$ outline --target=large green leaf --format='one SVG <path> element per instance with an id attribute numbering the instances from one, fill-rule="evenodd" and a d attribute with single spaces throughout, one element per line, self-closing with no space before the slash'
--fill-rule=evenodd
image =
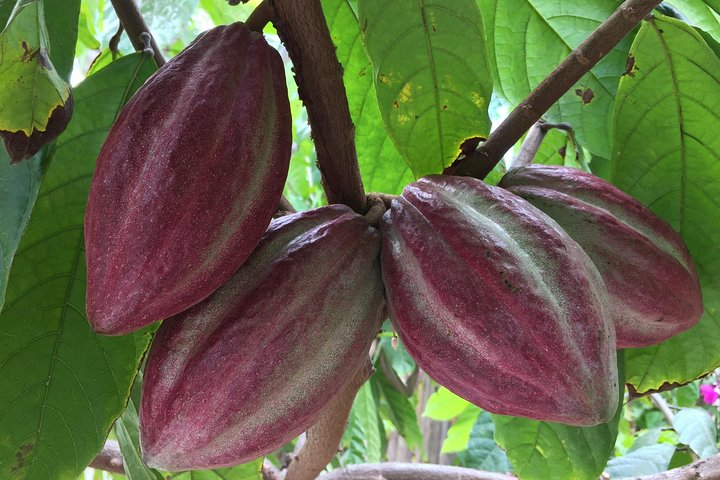
<path id="1" fill-rule="evenodd" d="M 0 147 L 0 312 L 3 307 L 7 282 L 13 259 L 38 194 L 43 171 L 42 152 L 30 159 L 15 165 L 10 165 L 10 160 L 4 148 Z"/>
<path id="2" fill-rule="evenodd" d="M 462 455 L 464 464 L 467 467 L 486 471 L 501 472 L 509 472 L 511 468 L 506 454 L 497 444 L 494 439 L 494 434 L 495 428 L 491 416 L 488 412 L 482 411 L 478 417 L 471 431 L 466 452 Z"/>
<path id="3" fill-rule="evenodd" d="M 702 0 L 673 0 L 668 3 L 679 10 L 684 17 L 692 24 L 710 34 L 715 40 L 720 41 L 720 16 L 714 12 L 712 8 Z"/>
<path id="4" fill-rule="evenodd" d="M 0 312 L 3 306 L 7 280 L 15 253 L 30 216 L 47 163 L 42 160 L 45 156 L 45 150 L 18 165 L 10 166 L 8 157 L 4 147 L 0 145 Z M 72 68 L 77 32 L 77 17 L 81 0 L 64 0 L 60 2 L 46 2 L 45 9 L 46 23 L 50 41 L 50 57 L 57 71 L 63 78 L 68 79 Z M 5 26 L 15 2 L 10 0 L 0 0 L 0 31 Z"/>
<path id="5" fill-rule="evenodd" d="M 640 476 L 656 474 L 667 470 L 675 450 L 675 446 L 663 444 L 657 444 L 640 448 L 620 457 L 613 458 L 608 463 L 606 471 L 613 479 L 636 478 Z"/>
<path id="6" fill-rule="evenodd" d="M 492 77 L 481 16 L 475 0 L 437 0 L 430 2 L 423 0 L 359 0 L 359 14 L 363 43 L 372 62 L 372 71 L 380 112 L 388 133 L 416 177 L 440 172 L 454 161 L 464 140 L 471 137 L 487 137 L 490 129 L 488 110 L 492 88 Z"/>
<path id="7" fill-rule="evenodd" d="M 494 55 L 495 68 L 502 93 L 515 106 L 536 86 L 576 47 L 618 7 L 620 0 L 478 0 L 488 31 L 488 42 Z M 614 97 L 620 77 L 625 67 L 629 40 L 625 39 L 617 46 L 550 109 L 545 116 L 548 120 L 569 122 L 577 132 L 578 141 L 595 154 L 608 158 L 611 150 L 611 115 Z"/>
<path id="8" fill-rule="evenodd" d="M 63 79 L 69 80 L 73 65 L 75 49 L 78 32 L 78 22 L 81 0 L 64 0 L 60 1 L 44 1 L 46 22 L 50 43 L 50 58 L 55 68 Z M 15 4 L 15 0 L 0 0 L 0 31 L 4 28 Z"/>
<path id="9" fill-rule="evenodd" d="M 620 388 L 617 412 L 609 422 L 591 427 L 575 427 L 556 423 L 539 421 L 516 417 L 493 415 L 495 426 L 495 440 L 506 452 L 515 472 L 520 479 L 591 480 L 597 479 L 602 472 L 613 450 L 618 430 L 618 423 L 622 414 L 624 389 Z M 623 359 L 621 351 L 618 355 L 619 377 L 620 385 L 623 385 Z"/>
<path id="10" fill-rule="evenodd" d="M 615 138 L 611 168 L 611 181 L 644 203 L 681 233 L 696 263 L 703 288 L 705 314 L 697 326 L 656 346 L 627 350 L 627 380 L 640 392 L 657 388 L 666 383 L 686 383 L 716 368 L 720 363 L 720 275 L 720 182 L 720 135 L 720 61 L 703 39 L 691 26 L 674 19 L 658 16 L 652 22 L 644 22 L 631 49 L 634 66 L 632 72 L 624 76 L 620 84 L 614 116 Z"/>
<path id="11" fill-rule="evenodd" d="M 416 446 L 422 449 L 423 445 L 423 438 L 419 428 L 417 417 L 414 407 L 408 398 L 393 387 L 379 367 L 372 378 L 378 398 L 378 406 L 380 410 L 393 424 L 399 433 L 405 440 L 409 449 L 413 450 Z"/>
<path id="12" fill-rule="evenodd" d="M 706 458 L 718 452 L 717 443 L 717 429 L 713 418 L 709 412 L 701 408 L 683 408 L 675 416 L 673 422 L 673 427 L 678 433 L 680 442 L 687 445 L 701 458 Z"/>
<path id="13" fill-rule="evenodd" d="M 348 0 L 323 0 L 322 4 L 338 58 L 343 66 L 343 77 L 352 118 L 356 128 L 356 143 L 358 159 L 365 188 L 369 191 L 399 194 L 407 183 L 413 180 L 412 174 L 383 128 L 375 91 L 372 74 L 372 67 L 362 45 L 357 17 Z"/>
<path id="14" fill-rule="evenodd" d="M 83 216 L 95 160 L 105 136 L 120 107 L 154 70 L 148 57 L 133 55 L 116 62 L 79 85 L 76 90 L 76 114 L 67 129 L 58 140 L 52 166 L 44 179 L 31 220 L 20 245 L 10 277 L 5 307 L 0 317 L 0 376 L 3 380 L 0 390 L 0 478 L 11 480 L 38 480 L 70 478 L 82 471 L 100 449 L 113 422 L 123 411 L 141 357 L 149 341 L 148 331 L 124 337 L 103 337 L 92 333 L 85 317 L 85 271 L 83 237 Z"/>

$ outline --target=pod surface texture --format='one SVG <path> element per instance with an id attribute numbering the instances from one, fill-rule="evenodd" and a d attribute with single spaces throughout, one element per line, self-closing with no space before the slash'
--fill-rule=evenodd
<path id="1" fill-rule="evenodd" d="M 551 219 L 520 197 L 472 178 L 430 176 L 408 185 L 383 218 L 382 271 L 392 322 L 409 353 L 433 379 L 473 403 L 491 412 L 578 425 L 592 425 L 607 421 L 614 414 L 619 400 L 614 327 L 609 317 L 607 293 L 598 272 L 582 249 Z"/>
<path id="2" fill-rule="evenodd" d="M 256 247 L 279 203 L 290 160 L 292 124 L 283 63 L 279 53 L 267 44 L 262 35 L 249 31 L 244 24 L 237 23 L 208 30 L 160 69 L 138 91 L 117 118 L 100 153 L 90 192 L 85 219 L 85 237 L 87 257 L 87 314 L 94 331 L 107 334 L 124 334 L 178 313 L 207 297 L 233 274 Z"/>

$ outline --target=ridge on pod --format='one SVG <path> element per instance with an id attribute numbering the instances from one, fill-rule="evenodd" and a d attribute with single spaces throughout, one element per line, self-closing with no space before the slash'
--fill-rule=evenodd
<path id="1" fill-rule="evenodd" d="M 382 258 L 383 276 L 392 323 L 411 356 L 433 379 L 455 393 L 490 412 L 576 425 L 595 425 L 609 420 L 617 409 L 618 389 L 614 327 L 609 317 L 607 293 L 598 272 L 582 249 L 549 217 L 520 197 L 472 178 L 431 175 L 407 186 L 387 211 L 382 222 L 383 243 Z"/>
<path id="2" fill-rule="evenodd" d="M 203 300 L 228 279 L 254 250 L 277 208 L 287 174 L 291 150 L 291 116 L 282 58 L 259 33 L 251 32 L 243 23 L 237 23 L 207 30 L 160 69 L 140 88 L 118 116 L 101 150 L 90 191 L 85 218 L 85 239 L 87 258 L 87 315 L 93 329 L 100 334 L 124 334 L 176 314 Z"/>
<path id="3" fill-rule="evenodd" d="M 510 170 L 500 181 L 500 186 L 524 198 L 554 219 L 585 251 L 593 261 L 603 278 L 611 299 L 611 312 L 615 323 L 618 348 L 639 347 L 657 344 L 695 325 L 703 314 L 702 294 L 696 270 L 687 248 L 679 234 L 667 223 L 638 201 L 603 179 L 580 170 L 561 166 L 530 165 Z"/>
<path id="4" fill-rule="evenodd" d="M 381 243 L 379 231 L 346 206 L 334 205 L 274 219 L 255 252 L 233 277 L 206 300 L 163 323 L 152 344 L 145 369 L 140 410 L 140 433 L 143 456 L 147 465 L 171 471 L 213 468 L 244 463 L 278 448 L 311 426 L 329 403 L 367 359 L 368 348 L 381 326 L 384 299 L 379 257 Z"/>

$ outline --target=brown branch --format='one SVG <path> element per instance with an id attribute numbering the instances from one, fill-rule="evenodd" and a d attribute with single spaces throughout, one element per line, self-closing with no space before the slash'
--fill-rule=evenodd
<path id="1" fill-rule="evenodd" d="M 120 474 L 125 474 L 123 460 L 120 448 L 118 442 L 113 440 L 107 440 L 101 451 L 89 465 L 89 467 Z"/>
<path id="2" fill-rule="evenodd" d="M 353 402 L 358 390 L 373 373 L 373 367 L 369 360 L 362 364 L 350 382 L 344 386 L 336 398 L 332 400 L 316 423 L 308 430 L 306 440 L 289 465 L 284 480 L 313 480 L 325 469 L 337 452 Z"/>
<path id="3" fill-rule="evenodd" d="M 165 60 L 157 44 L 152 36 L 142 16 L 133 0 L 111 0 L 114 9 L 134 48 L 138 51 L 143 51 L 146 47 L 143 37 L 144 33 L 150 35 L 150 46 L 153 52 L 153 57 L 158 67 L 165 65 Z"/>
<path id="4" fill-rule="evenodd" d="M 566 123 L 546 123 L 538 120 L 530 129 L 527 134 L 517 155 L 513 160 L 511 168 L 515 168 L 532 164 L 543 141 L 548 132 L 554 128 L 567 131 L 572 131 L 572 127 Z"/>
<path id="5" fill-rule="evenodd" d="M 272 20 L 293 62 L 298 92 L 306 107 L 317 154 L 317 160 L 328 202 L 345 204 L 363 215 L 366 210 L 366 198 L 358 165 L 355 144 L 355 133 L 350 114 L 344 85 L 342 68 L 337 58 L 319 0 L 268 0 L 275 14 Z"/>
<path id="6" fill-rule="evenodd" d="M 627 0 L 584 41 L 546 78 L 529 94 L 491 134 L 486 142 L 482 144 L 470 155 L 459 163 L 454 174 L 484 178 L 489 174 L 502 157 L 543 114 L 622 39 L 626 35 L 661 2 L 657 0 Z"/>
<path id="7" fill-rule="evenodd" d="M 357 464 L 338 469 L 319 477 L 319 480 L 518 480 L 514 476 L 459 467 L 428 464 L 417 464 L 388 462 L 377 464 Z"/>
<path id="8" fill-rule="evenodd" d="M 246 25 L 251 31 L 262 32 L 264 28 L 271 20 L 274 14 L 270 5 L 269 5 L 267 0 L 263 0 L 251 13 L 246 20 Z"/>
<path id="9" fill-rule="evenodd" d="M 636 478 L 644 480 L 717 480 L 720 476 L 720 455 L 715 455 L 708 458 L 694 462 L 685 466 L 681 467 L 665 472 Z"/>

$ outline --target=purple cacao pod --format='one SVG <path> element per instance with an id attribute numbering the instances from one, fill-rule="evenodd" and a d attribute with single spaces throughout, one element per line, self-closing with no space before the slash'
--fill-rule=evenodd
<path id="1" fill-rule="evenodd" d="M 616 326 L 618 348 L 647 346 L 659 343 L 695 325 L 703 314 L 702 297 L 696 270 L 684 242 L 672 227 L 639 202 L 609 183 L 593 175 L 576 169 L 557 166 L 532 165 L 510 170 L 501 181 L 499 185 L 524 198 L 553 218 L 585 250 L 600 272 L 610 295 L 611 312 Z"/>
<path id="2" fill-rule="evenodd" d="M 145 370 L 140 413 L 140 430 L 143 455 L 148 465 L 172 471 L 220 467 L 242 463 L 276 449 L 306 429 L 319 417 L 323 409 L 366 359 L 368 348 L 380 327 L 384 300 L 379 258 L 381 244 L 379 231 L 345 206 L 335 205 L 274 219 L 255 252 L 230 280 L 204 301 L 162 324 L 150 349 Z"/>
<path id="3" fill-rule="evenodd" d="M 282 59 L 259 33 L 251 32 L 244 24 L 237 23 L 208 30 L 151 77 L 125 107 L 112 128 L 98 158 L 85 216 L 85 237 L 87 257 L 87 314 L 94 331 L 107 334 L 124 334 L 187 309 L 212 293 L 236 271 L 257 245 L 279 203 L 288 168 L 291 149 L 291 117 Z"/>
<path id="4" fill-rule="evenodd" d="M 490 412 L 577 425 L 593 425 L 609 420 L 617 408 L 618 388 L 614 329 L 607 310 L 607 293 L 598 272 L 582 249 L 549 217 L 518 196 L 470 177 L 430 176 L 408 185 L 383 218 L 382 270 L 392 322 L 411 356 L 432 378 L 455 393 Z"/>

